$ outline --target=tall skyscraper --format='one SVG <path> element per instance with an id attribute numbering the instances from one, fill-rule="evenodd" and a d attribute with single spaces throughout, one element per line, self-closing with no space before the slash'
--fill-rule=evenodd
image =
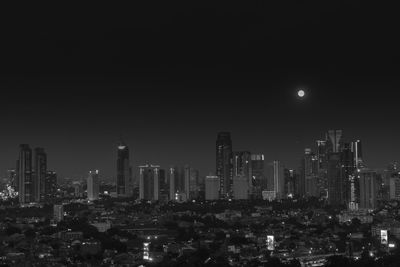
<path id="1" fill-rule="evenodd" d="M 237 175 L 239 176 L 234 176 L 233 181 L 233 198 L 237 200 L 245 200 L 249 198 L 249 188 L 248 177 L 243 175 Z"/>
<path id="2" fill-rule="evenodd" d="M 17 167 L 18 187 L 19 201 L 21 204 L 33 202 L 34 200 L 34 190 L 35 190 L 33 181 L 32 172 L 32 151 L 28 144 L 21 144 L 20 147 L 19 158 L 17 162 Z"/>
<path id="3" fill-rule="evenodd" d="M 55 197 L 57 190 L 57 173 L 54 171 L 47 171 L 46 173 L 44 189 L 45 191 L 44 195 L 45 201 L 50 201 L 55 198 Z"/>
<path id="4" fill-rule="evenodd" d="M 391 177 L 390 180 L 389 184 L 390 198 L 392 200 L 400 200 L 400 175 L 395 176 L 397 177 Z"/>
<path id="5" fill-rule="evenodd" d="M 275 192 L 275 195 L 277 199 L 281 199 L 285 197 L 284 170 L 283 166 L 282 165 L 279 161 L 274 161 L 270 163 L 269 163 L 267 167 L 267 183 L 268 191 L 272 191 Z"/>
<path id="6" fill-rule="evenodd" d="M 9 169 L 7 170 L 8 176 L 8 184 L 10 184 L 14 189 L 15 190 L 17 191 L 18 189 L 18 180 L 17 173 L 16 169 Z"/>
<path id="7" fill-rule="evenodd" d="M 159 200 L 165 203 L 169 201 L 169 184 L 168 177 L 166 174 L 165 169 L 159 169 Z"/>
<path id="8" fill-rule="evenodd" d="M 358 140 L 351 143 L 353 155 L 354 157 L 353 163 L 354 161 L 354 167 L 355 169 L 359 169 L 363 168 L 363 162 L 362 147 L 361 142 L 362 141 Z"/>
<path id="9" fill-rule="evenodd" d="M 358 203 L 358 191 L 359 185 L 356 178 L 355 173 L 354 154 L 352 150 L 352 145 L 348 143 L 344 143 L 341 153 L 341 171 L 343 186 L 342 190 L 343 192 L 343 201 L 347 204 L 350 209 L 357 209 Z"/>
<path id="10" fill-rule="evenodd" d="M 211 175 L 209 175 L 205 177 L 205 199 L 208 200 L 218 200 L 220 195 L 220 187 L 219 189 L 220 183 L 220 178 L 217 176 Z"/>
<path id="11" fill-rule="evenodd" d="M 35 163 L 34 180 L 33 178 L 34 184 L 34 201 L 36 202 L 40 202 L 45 200 L 45 183 L 47 172 L 47 156 L 43 148 L 35 148 Z"/>
<path id="12" fill-rule="evenodd" d="M 144 200 L 154 201 L 158 201 L 159 199 L 159 172 L 160 166 L 156 165 L 147 164 L 145 165 L 139 166 L 139 199 Z"/>
<path id="13" fill-rule="evenodd" d="M 377 206 L 377 192 L 378 194 L 377 185 L 377 175 L 375 171 L 370 170 L 366 169 L 363 169 L 358 172 L 359 177 L 360 197 L 360 209 L 372 210 L 376 208 Z"/>
<path id="14" fill-rule="evenodd" d="M 328 185 L 328 203 L 331 205 L 340 205 L 344 204 L 343 195 L 343 181 L 341 173 L 341 154 L 339 153 L 330 153 L 328 156 L 328 167 L 327 171 Z"/>
<path id="15" fill-rule="evenodd" d="M 129 150 L 128 146 L 121 141 L 118 145 L 117 152 L 117 196 L 120 197 L 128 197 L 133 195 L 133 187 L 129 161 Z"/>
<path id="16" fill-rule="evenodd" d="M 229 132 L 220 132 L 217 137 L 216 146 L 216 174 L 220 180 L 220 198 L 228 198 L 232 196 L 233 173 L 232 154 L 232 144 L 231 137 Z"/>
<path id="17" fill-rule="evenodd" d="M 233 152 L 233 177 L 237 176 L 246 177 L 247 177 L 248 185 L 249 189 L 251 189 L 252 185 L 252 168 L 251 153 L 247 151 L 241 151 L 237 152 Z"/>
<path id="18" fill-rule="evenodd" d="M 176 168 L 172 166 L 171 166 L 168 173 L 169 191 L 169 199 L 170 201 L 174 201 L 175 199 L 175 195 L 176 191 L 175 186 L 176 188 L 175 183 L 177 179 L 176 176 Z"/>
<path id="19" fill-rule="evenodd" d="M 90 201 L 91 201 L 95 200 L 99 198 L 99 171 L 97 170 L 93 171 L 90 171 L 89 174 L 87 181 L 87 196 Z"/>
<path id="20" fill-rule="evenodd" d="M 321 195 L 320 194 L 318 186 L 318 160 L 317 156 L 313 153 L 312 153 L 311 149 L 307 148 L 306 150 L 305 148 L 305 153 L 302 165 L 303 165 L 302 170 L 302 176 L 305 176 L 301 179 L 304 183 L 304 192 L 305 196 L 319 197 Z"/>
<path id="21" fill-rule="evenodd" d="M 343 135 L 342 130 L 329 130 L 326 136 L 327 143 L 326 141 L 327 151 L 329 153 L 337 153 L 341 152 L 342 145 L 343 139 Z"/>
<path id="22" fill-rule="evenodd" d="M 264 155 L 262 154 L 252 154 L 251 157 L 251 185 L 250 190 L 251 196 L 252 198 L 256 198 L 258 199 L 262 197 L 262 193 L 260 193 L 264 190 L 267 190 L 267 179 L 265 173 Z"/>
<path id="23" fill-rule="evenodd" d="M 327 141 L 318 140 L 317 143 L 317 148 L 318 168 L 318 188 L 321 196 L 326 198 L 328 189 L 327 174 L 328 159 L 327 144 L 326 146 Z"/>

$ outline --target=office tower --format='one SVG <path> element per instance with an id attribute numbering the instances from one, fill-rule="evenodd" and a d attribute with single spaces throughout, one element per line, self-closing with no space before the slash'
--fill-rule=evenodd
<path id="1" fill-rule="evenodd" d="M 54 205 L 53 208 L 53 217 L 56 223 L 57 221 L 57 223 L 63 221 L 64 217 L 64 210 L 63 205 Z"/>
<path id="2" fill-rule="evenodd" d="M 329 130 L 326 136 L 326 141 L 327 139 L 326 145 L 327 149 L 327 153 L 337 153 L 341 152 L 343 136 L 342 130 Z"/>
<path id="3" fill-rule="evenodd" d="M 229 198 L 232 194 L 233 171 L 232 160 L 232 144 L 231 137 L 229 132 L 220 132 L 217 137 L 216 146 L 216 174 L 220 179 L 220 198 Z"/>
<path id="4" fill-rule="evenodd" d="M 358 205 L 358 187 L 359 183 L 357 182 L 357 178 L 355 174 L 354 153 L 353 152 L 352 145 L 348 143 L 344 143 L 341 153 L 341 170 L 343 186 L 342 190 L 343 192 L 343 200 L 347 205 L 351 209 L 356 210 Z"/>
<path id="5" fill-rule="evenodd" d="M 89 174 L 87 181 L 87 194 L 88 200 L 92 201 L 98 199 L 99 197 L 99 171 L 97 170 L 93 171 L 90 171 Z"/>
<path id="6" fill-rule="evenodd" d="M 153 165 L 147 164 L 145 165 L 139 166 L 139 199 L 143 200 L 154 201 L 158 201 L 159 199 L 159 172 L 160 166 L 156 165 Z"/>
<path id="7" fill-rule="evenodd" d="M 398 177 L 391 177 L 390 180 L 390 200 L 400 200 L 400 175 L 396 176 Z"/>
<path id="8" fill-rule="evenodd" d="M 185 193 L 186 197 L 186 199 L 189 199 L 190 189 L 190 184 L 191 168 L 187 165 L 185 165 L 184 168 L 184 189 L 182 193 Z"/>
<path id="9" fill-rule="evenodd" d="M 341 157 L 340 153 L 330 153 L 328 156 L 327 174 L 328 184 L 328 203 L 331 205 L 340 205 L 344 204 L 343 199 L 343 182 L 341 172 Z"/>
<path id="10" fill-rule="evenodd" d="M 57 190 L 57 175 L 55 171 L 47 171 L 46 173 L 44 185 L 44 200 L 46 201 L 50 201 L 55 198 Z"/>
<path id="11" fill-rule="evenodd" d="M 282 164 L 278 161 L 274 161 L 270 163 L 269 163 L 267 167 L 267 185 L 268 191 L 272 191 L 275 192 L 275 195 L 277 199 L 281 199 L 285 197 L 284 173 Z"/>
<path id="12" fill-rule="evenodd" d="M 252 154 L 251 157 L 251 184 L 250 189 L 251 197 L 254 198 L 258 199 L 262 197 L 261 193 L 263 190 L 267 190 L 267 181 L 265 173 L 264 156 L 263 154 Z"/>
<path id="13" fill-rule="evenodd" d="M 17 162 L 18 168 L 17 166 L 18 187 L 19 201 L 21 204 L 33 202 L 34 200 L 34 186 L 32 174 L 32 151 L 28 144 L 21 144 L 20 149 L 19 158 Z"/>
<path id="14" fill-rule="evenodd" d="M 296 174 L 294 170 L 285 168 L 284 171 L 285 189 L 285 195 L 292 197 L 296 194 Z"/>
<path id="15" fill-rule="evenodd" d="M 159 169 L 159 200 L 164 203 L 168 202 L 169 200 L 169 185 L 168 178 L 164 169 Z"/>
<path id="16" fill-rule="evenodd" d="M 175 195 L 176 191 L 175 187 L 176 175 L 176 168 L 174 167 L 170 167 L 169 170 L 168 174 L 169 190 L 169 200 L 171 201 L 175 200 Z"/>
<path id="17" fill-rule="evenodd" d="M 378 192 L 377 187 L 376 172 L 371 170 L 366 169 L 362 169 L 358 174 L 359 178 L 360 196 L 360 206 L 359 204 L 360 209 L 372 210 L 376 208 L 377 206 L 377 194 Z"/>
<path id="18" fill-rule="evenodd" d="M 233 198 L 237 200 L 245 200 L 249 198 L 249 188 L 248 177 L 244 175 L 240 175 L 238 176 L 234 176 L 233 181 Z"/>
<path id="19" fill-rule="evenodd" d="M 353 142 L 352 141 L 351 146 L 354 158 L 353 163 L 354 161 L 354 168 L 356 169 L 360 169 L 364 167 L 363 165 L 363 161 L 362 157 L 363 157 L 362 153 L 362 149 L 361 142 L 362 141 L 358 140 Z"/>
<path id="20" fill-rule="evenodd" d="M 208 200 L 218 200 L 220 195 L 220 189 L 219 187 L 221 183 L 220 182 L 220 178 L 217 176 L 211 175 L 209 175 L 205 177 L 205 199 Z"/>
<path id="21" fill-rule="evenodd" d="M 248 177 L 248 182 L 250 188 L 251 186 L 251 181 L 252 171 L 251 167 L 252 167 L 251 157 L 251 153 L 247 151 L 241 151 L 237 152 L 233 152 L 233 176 L 241 176 Z"/>
<path id="22" fill-rule="evenodd" d="M 199 171 L 195 169 L 191 168 L 190 168 L 189 187 L 189 199 L 195 199 L 199 197 Z"/>
<path id="23" fill-rule="evenodd" d="M 316 155 L 308 148 L 306 148 L 302 164 L 302 182 L 304 182 L 304 191 L 304 195 L 308 197 L 319 197 L 320 193 L 318 187 L 318 159 Z M 303 187 L 303 185 L 300 185 L 300 187 Z M 301 193 L 302 189 L 300 192 Z"/>
<path id="24" fill-rule="evenodd" d="M 35 156 L 35 169 L 33 177 L 34 177 L 33 181 L 35 190 L 34 191 L 34 201 L 36 202 L 40 202 L 45 200 L 45 183 L 47 172 L 47 156 L 43 148 L 35 148 L 34 152 Z"/>
<path id="25" fill-rule="evenodd" d="M 133 186 L 131 177 L 131 173 L 129 161 L 129 149 L 127 145 L 125 143 L 121 141 L 118 145 L 117 150 L 117 196 L 120 197 L 128 197 L 133 195 Z"/>
<path id="26" fill-rule="evenodd" d="M 327 147 L 326 145 L 327 141 L 318 140 L 317 143 L 317 155 L 316 155 L 318 159 L 318 187 L 319 193 L 321 197 L 327 197 L 328 186 L 327 177 L 327 172 L 328 158 Z"/>

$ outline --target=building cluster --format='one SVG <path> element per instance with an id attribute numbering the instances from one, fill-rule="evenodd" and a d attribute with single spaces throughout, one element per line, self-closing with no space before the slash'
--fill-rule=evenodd
<path id="1" fill-rule="evenodd" d="M 33 151 L 28 144 L 20 144 L 19 156 L 16 165 L 16 169 L 10 169 L 8 172 L 10 185 L 18 192 L 19 204 L 42 203 L 51 201 L 55 196 L 57 188 L 57 176 L 56 172 L 48 170 L 47 165 L 47 155 L 43 148 L 35 148 Z"/>

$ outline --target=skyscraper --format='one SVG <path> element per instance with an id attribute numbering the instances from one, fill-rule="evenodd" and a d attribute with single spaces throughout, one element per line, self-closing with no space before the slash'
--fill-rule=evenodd
<path id="1" fill-rule="evenodd" d="M 262 154 L 252 154 L 251 157 L 251 189 L 250 194 L 251 192 L 251 197 L 256 198 L 260 198 L 262 197 L 261 193 L 263 190 L 267 190 L 267 181 L 265 173 L 264 155 Z"/>
<path id="2" fill-rule="evenodd" d="M 233 177 L 237 176 L 246 177 L 248 182 L 248 186 L 251 190 L 252 182 L 252 168 L 251 170 L 252 164 L 251 157 L 251 153 L 247 151 L 241 151 L 237 152 L 233 152 Z"/>
<path id="3" fill-rule="evenodd" d="M 275 192 L 275 195 L 277 199 L 281 199 L 285 197 L 284 170 L 283 166 L 282 165 L 279 161 L 274 161 L 270 163 L 269 163 L 267 167 L 267 183 L 268 191 L 272 191 Z"/>
<path id="4" fill-rule="evenodd" d="M 229 132 L 220 132 L 217 137 L 216 146 L 216 174 L 220 180 L 220 185 L 219 189 L 221 198 L 229 198 L 232 194 L 233 173 L 232 156 L 232 144 L 231 137 Z"/>
<path id="5" fill-rule="evenodd" d="M 154 201 L 158 201 L 159 199 L 159 172 L 160 166 L 156 165 L 147 164 L 145 165 L 139 166 L 139 199 L 144 200 Z"/>
<path id="6" fill-rule="evenodd" d="M 133 186 L 132 182 L 131 175 L 129 160 L 129 149 L 127 145 L 125 145 L 122 141 L 118 144 L 117 153 L 117 196 L 120 197 L 127 197 L 132 196 L 133 192 Z"/>
<path id="7" fill-rule="evenodd" d="M 312 153 L 311 149 L 307 148 L 306 150 L 305 148 L 305 153 L 303 161 L 302 174 L 303 177 L 302 180 L 304 183 L 304 192 L 305 196 L 319 197 L 320 193 L 318 187 L 318 160 L 317 156 L 313 153 Z"/>
<path id="8" fill-rule="evenodd" d="M 34 201 L 36 202 L 40 202 L 45 200 L 45 183 L 47 172 L 47 156 L 43 148 L 35 148 L 35 160 L 34 183 L 34 189 L 35 187 L 34 196 Z"/>
<path id="9" fill-rule="evenodd" d="M 331 205 L 340 205 L 344 204 L 343 197 L 343 181 L 341 173 L 341 157 L 340 153 L 330 153 L 328 156 L 327 176 L 328 182 L 328 203 Z"/>
<path id="10" fill-rule="evenodd" d="M 237 200 L 245 200 L 249 198 L 249 188 L 248 177 L 243 175 L 237 175 L 239 176 L 234 176 L 233 181 L 233 198 Z"/>
<path id="11" fill-rule="evenodd" d="M 93 171 L 90 171 L 89 174 L 87 181 L 87 196 L 90 201 L 92 201 L 98 199 L 99 195 L 99 171 L 97 170 Z"/>
<path id="12" fill-rule="evenodd" d="M 44 188 L 45 192 L 44 194 L 45 196 L 45 201 L 50 201 L 55 198 L 56 193 L 57 189 L 57 173 L 54 171 L 47 171 L 45 179 L 45 186 L 44 184 L 45 190 Z"/>
<path id="13" fill-rule="evenodd" d="M 176 191 L 175 186 L 175 181 L 177 180 L 176 175 L 176 168 L 172 166 L 169 169 L 168 175 L 169 191 L 169 200 L 171 201 L 175 200 L 175 195 Z"/>
<path id="14" fill-rule="evenodd" d="M 352 145 L 348 143 L 344 143 L 341 153 L 341 171 L 343 187 L 342 189 L 343 195 L 343 201 L 347 204 L 349 208 L 353 209 L 357 209 L 358 203 L 358 191 L 359 185 L 356 178 L 355 173 L 354 154 L 352 150 Z"/>
<path id="15" fill-rule="evenodd" d="M 34 190 L 35 190 L 33 181 L 32 172 L 32 151 L 28 144 L 21 144 L 20 149 L 19 158 L 17 162 L 17 167 L 18 187 L 19 201 L 21 204 L 33 202 L 34 200 Z"/>
<path id="16" fill-rule="evenodd" d="M 376 172 L 371 170 L 365 169 L 363 169 L 358 172 L 359 177 L 360 197 L 360 209 L 364 209 L 371 210 L 376 208 L 377 204 L 377 194 L 378 192 L 377 187 Z"/>
<path id="17" fill-rule="evenodd" d="M 363 162 L 362 147 L 361 142 L 362 141 L 358 140 L 351 143 L 353 155 L 354 155 L 354 161 L 353 159 L 354 164 L 354 168 L 357 169 L 363 168 Z"/>
<path id="18" fill-rule="evenodd" d="M 342 145 L 343 139 L 343 135 L 342 130 L 329 130 L 326 136 L 327 143 L 326 141 L 327 151 L 329 153 L 337 153 L 341 152 Z"/>
<path id="19" fill-rule="evenodd" d="M 219 189 L 220 183 L 220 178 L 217 176 L 211 175 L 209 175 L 205 177 L 205 199 L 208 200 L 217 200 L 219 199 L 220 191 L 220 187 Z"/>

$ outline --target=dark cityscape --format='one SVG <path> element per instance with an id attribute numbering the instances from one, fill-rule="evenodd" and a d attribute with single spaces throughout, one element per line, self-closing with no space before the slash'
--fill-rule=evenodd
<path id="1" fill-rule="evenodd" d="M 400 128 L 399 120 L 400 44 L 397 34 L 400 21 L 394 7 L 353 1 L 332 3 L 290 1 L 278 5 L 259 2 L 243 4 L 193 4 L 162 3 L 122 5 L 85 5 L 4 7 L 6 23 L 2 27 L 0 86 L 2 94 L 0 108 L 1 133 L 0 147 L 0 266 L 276 266 L 280 267 L 355 266 L 391 267 L 400 266 Z"/>

